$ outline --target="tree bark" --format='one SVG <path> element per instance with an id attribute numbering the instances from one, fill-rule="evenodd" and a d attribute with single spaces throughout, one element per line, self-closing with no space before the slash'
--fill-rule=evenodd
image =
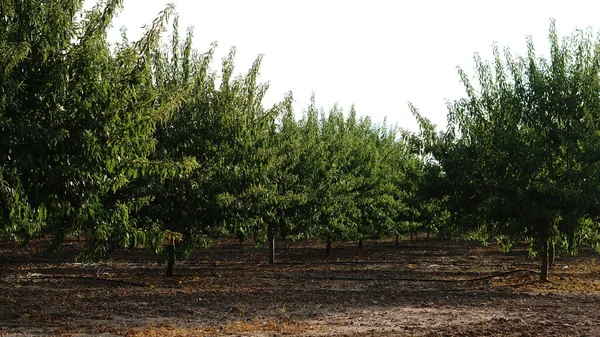
<path id="1" fill-rule="evenodd" d="M 171 277 L 173 276 L 173 272 L 175 261 L 175 244 L 173 240 L 169 240 L 169 242 L 166 248 L 166 249 L 168 256 L 168 260 L 166 274 L 167 277 Z"/>
<path id="2" fill-rule="evenodd" d="M 31 237 L 28 233 L 25 233 L 23 239 L 23 240 L 20 245 L 20 247 L 24 248 L 29 246 Z"/>
<path id="3" fill-rule="evenodd" d="M 395 237 L 395 245 L 398 245 L 399 243 L 399 234 L 396 234 Z"/>
<path id="4" fill-rule="evenodd" d="M 272 230 L 270 233 L 268 237 L 269 245 L 269 262 L 270 264 L 274 264 L 275 262 L 275 236 Z"/>
<path id="5" fill-rule="evenodd" d="M 331 247 L 332 243 L 331 244 L 331 239 L 329 236 L 327 239 L 326 250 L 326 254 L 329 255 L 330 255 L 331 251 Z"/>
<path id="6" fill-rule="evenodd" d="M 551 242 L 548 246 L 548 263 L 549 267 L 553 266 L 554 265 L 555 257 L 555 245 L 552 243 Z"/>
<path id="7" fill-rule="evenodd" d="M 359 238 L 358 245 L 359 250 L 362 250 L 363 248 L 363 239 L 361 238 L 360 240 Z"/>
<path id="8" fill-rule="evenodd" d="M 544 282 L 548 281 L 549 254 L 548 253 L 548 240 L 543 238 L 542 243 L 542 247 L 540 255 L 541 259 L 541 264 L 540 281 Z"/>

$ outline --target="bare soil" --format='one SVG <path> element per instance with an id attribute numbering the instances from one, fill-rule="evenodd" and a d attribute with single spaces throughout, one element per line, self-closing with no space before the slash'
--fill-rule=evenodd
<path id="1" fill-rule="evenodd" d="M 526 246 L 519 246 L 505 255 L 493 247 L 483 247 L 476 243 L 429 240 L 403 241 L 397 246 L 391 241 L 366 241 L 362 251 L 353 243 L 335 244 L 331 254 L 326 257 L 324 242 L 278 242 L 277 264 L 269 266 L 266 250 L 224 239 L 213 242 L 212 248 L 196 251 L 191 259 L 177 262 L 174 278 L 164 277 L 164 265 L 157 264 L 155 253 L 141 249 L 115 252 L 110 260 L 98 263 L 76 263 L 77 242 L 66 244 L 55 254 L 45 253 L 42 241 L 23 249 L 14 243 L 0 243 L 0 335 L 6 336 L 283 336 L 600 336 L 600 262 L 596 253 L 584 250 L 577 256 L 560 256 L 551 271 L 550 283 L 539 283 L 537 274 L 524 270 L 476 281 L 465 281 L 519 269 L 537 270 L 539 261 L 528 258 Z"/>

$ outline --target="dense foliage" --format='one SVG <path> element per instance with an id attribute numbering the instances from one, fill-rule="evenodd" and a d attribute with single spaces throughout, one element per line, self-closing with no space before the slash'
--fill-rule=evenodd
<path id="1" fill-rule="evenodd" d="M 597 247 L 599 206 L 600 130 L 600 50 L 590 31 L 579 31 L 559 42 L 553 22 L 548 40 L 551 47 L 548 59 L 537 56 L 531 39 L 527 40 L 528 51 L 526 56 L 514 57 L 507 48 L 502 55 L 498 48 L 494 48 L 494 60 L 486 62 L 475 56 L 478 86 L 473 86 L 464 72 L 460 72 L 468 96 L 453 103 L 450 108 L 448 129 L 438 141 L 437 149 L 433 151 L 444 170 L 449 194 L 448 203 L 453 215 L 453 222 L 460 224 L 463 229 L 471 229 L 508 245 L 515 240 L 528 240 L 532 246 L 532 252 L 540 254 L 542 261 L 541 279 L 546 281 L 555 246 L 567 252 L 575 252 L 583 243 Z"/>
<path id="2" fill-rule="evenodd" d="M 149 160 L 156 144 L 156 124 L 167 119 L 182 98 L 179 89 L 165 90 L 156 86 L 147 56 L 159 44 L 159 34 L 172 11 L 170 7 L 160 14 L 139 41 L 130 45 L 120 45 L 112 52 L 106 40 L 106 29 L 121 4 L 120 0 L 100 3 L 93 9 L 83 13 L 83 19 L 76 20 L 81 10 L 81 1 L 69 1 L 55 4 L 42 1 L 2 1 L 2 16 L 0 20 L 1 66 L 0 145 L 2 193 L 1 210 L 4 232 L 15 238 L 28 238 L 36 234 L 51 234 L 56 245 L 67 235 L 79 232 L 87 233 L 89 244 L 83 255 L 101 257 L 115 247 L 121 246 L 132 238 L 149 239 L 145 232 L 161 232 L 159 227 L 151 228 L 129 216 L 131 212 L 145 204 L 149 200 L 141 194 L 131 198 L 126 189 L 139 177 L 170 171 L 184 171 L 184 164 Z M 156 104 L 158 97 L 164 98 L 161 104 Z"/>
<path id="3" fill-rule="evenodd" d="M 87 246 L 81 258 L 100 258 L 119 247 L 147 246 L 169 253 L 171 262 L 175 255 L 186 256 L 192 248 L 206 244 L 212 236 L 225 234 L 270 244 L 272 262 L 276 237 L 352 240 L 379 234 L 403 232 L 403 225 L 418 219 L 409 208 L 415 187 L 406 182 L 424 167 L 393 127 L 373 124 L 368 118 L 358 118 L 354 109 L 346 117 L 338 107 L 325 114 L 312 103 L 298 121 L 289 95 L 273 107 L 264 107 L 262 101 L 268 85 L 259 82 L 260 56 L 245 75 L 234 76 L 235 48 L 222 62 L 220 74 L 211 69 L 215 44 L 207 53 L 199 53 L 192 47 L 192 30 L 181 40 L 175 17 L 170 44 L 161 38 L 172 13 L 171 6 L 161 13 L 139 41 L 129 42 L 124 31 L 122 41 L 112 48 L 106 41 L 107 30 L 122 1 L 99 2 L 91 11 L 82 11 L 82 0 L 54 6 L 42 1 L 4 1 L 0 4 L 3 14 L 0 28 L 2 80 L 0 123 L 0 170 L 2 233 L 16 241 L 49 234 L 56 246 L 69 235 L 83 235 Z"/>
<path id="4" fill-rule="evenodd" d="M 82 10 L 83 0 L 62 2 L 2 0 L 0 4 L 0 133 L 0 235 L 25 242 L 34 237 L 50 236 L 53 248 L 72 235 L 81 235 L 86 243 L 80 258 L 102 258 L 116 248 L 151 247 L 169 258 L 167 274 L 172 275 L 175 256 L 187 257 L 193 248 L 207 245 L 212 237 L 227 235 L 268 245 L 273 264 L 277 238 L 304 238 L 326 240 L 328 253 L 333 242 L 362 239 L 418 231 L 436 232 L 441 237 L 467 234 L 509 245 L 516 240 L 527 240 L 542 257 L 542 279 L 546 278 L 554 247 L 574 253 L 581 244 L 597 245 L 599 206 L 600 132 L 600 48 L 589 32 L 578 32 L 560 42 L 552 25 L 549 59 L 537 57 L 531 40 L 526 55 L 518 58 L 495 48 L 491 64 L 476 57 L 477 85 L 473 86 L 465 73 L 459 71 L 468 96 L 449 105 L 449 129 L 437 135 L 435 127 L 412 108 L 422 130 L 415 134 L 362 117 L 352 108 L 346 114 L 336 106 L 326 113 L 311 100 L 300 119 L 292 107 L 292 93 L 270 108 L 262 103 L 269 85 L 259 82 L 260 55 L 245 75 L 235 75 L 235 48 L 222 60 L 220 72 L 211 69 L 216 43 L 204 54 L 194 49 L 191 29 L 182 40 L 172 6 L 167 8 L 149 25 L 140 41 L 130 42 L 124 30 L 121 42 L 113 46 L 106 42 L 107 30 L 123 1 L 101 1 L 90 11 Z M 174 23 L 169 43 L 163 37 L 168 22 Z"/>

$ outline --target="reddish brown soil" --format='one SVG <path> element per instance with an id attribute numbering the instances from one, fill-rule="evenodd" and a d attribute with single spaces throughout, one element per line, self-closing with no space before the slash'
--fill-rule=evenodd
<path id="1" fill-rule="evenodd" d="M 153 253 L 145 250 L 122 251 L 115 253 L 111 259 L 100 263 L 75 263 L 76 244 L 64 245 L 58 254 L 44 253 L 41 242 L 24 249 L 13 243 L 0 243 L 0 335 L 15 336 L 57 335 L 74 336 L 240 336 L 554 336 L 600 336 L 600 264 L 595 253 L 584 251 L 576 257 L 561 256 L 552 270 L 550 283 L 539 284 L 534 273 L 521 272 L 475 282 L 437 282 L 433 280 L 464 280 L 517 269 L 538 269 L 537 261 L 530 259 L 524 246 L 507 254 L 473 243 L 428 240 L 402 241 L 397 247 L 391 242 L 366 242 L 362 252 L 353 244 L 335 244 L 331 256 L 325 256 L 324 244 L 316 242 L 280 242 L 276 265 L 266 265 L 267 251 L 247 245 L 242 246 L 231 240 L 220 240 L 209 249 L 197 251 L 190 260 L 177 263 L 174 278 L 163 277 L 164 266 L 157 264 Z M 142 285 L 138 286 L 110 280 L 126 281 Z"/>

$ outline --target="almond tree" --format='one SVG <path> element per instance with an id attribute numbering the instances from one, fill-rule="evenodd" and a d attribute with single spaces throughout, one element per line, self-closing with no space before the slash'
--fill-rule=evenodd
<path id="1" fill-rule="evenodd" d="M 0 214 L 10 221 L 2 229 L 18 240 L 41 232 L 51 234 L 56 245 L 66 236 L 76 232 L 83 232 L 88 240 L 82 257 L 102 257 L 112 249 L 129 243 L 134 237 L 147 244 L 159 241 L 164 233 L 160 227 L 141 223 L 128 215 L 148 201 L 147 197 L 130 198 L 126 191 L 138 177 L 150 174 L 169 174 L 185 169 L 180 163 L 151 161 L 147 158 L 155 149 L 154 131 L 157 123 L 166 120 L 182 96 L 177 90 L 158 90 L 153 84 L 153 73 L 148 61 L 151 50 L 158 44 L 163 27 L 173 10 L 170 6 L 149 26 L 141 39 L 128 45 L 122 44 L 112 51 L 106 40 L 106 33 L 112 19 L 123 3 L 117 0 L 100 2 L 90 11 L 82 12 L 82 1 L 17 1 L 5 0 L 0 2 L 0 81 L 3 85 L 0 93 L 0 183 L 2 194 Z M 157 96 L 166 97 L 161 104 L 156 104 Z"/>
<path id="2" fill-rule="evenodd" d="M 589 31 L 579 31 L 559 41 L 553 21 L 549 33 L 550 51 L 548 58 L 537 56 L 531 39 L 527 39 L 528 55 L 515 57 L 506 48 L 502 54 L 498 48 L 494 47 L 494 60 L 487 62 L 476 56 L 477 86 L 472 85 L 466 74 L 460 69 L 460 74 L 468 96 L 451 104 L 448 131 L 443 135 L 444 145 L 439 148 L 436 155 L 444 170 L 452 191 L 450 197 L 455 220 L 505 241 L 526 239 L 532 243 L 532 250 L 541 256 L 541 280 L 547 280 L 550 253 L 554 244 L 567 251 L 575 252 L 581 243 L 595 243 L 596 221 L 599 214 L 599 198 L 600 136 L 598 124 L 600 117 L 600 51 L 597 41 Z"/>

